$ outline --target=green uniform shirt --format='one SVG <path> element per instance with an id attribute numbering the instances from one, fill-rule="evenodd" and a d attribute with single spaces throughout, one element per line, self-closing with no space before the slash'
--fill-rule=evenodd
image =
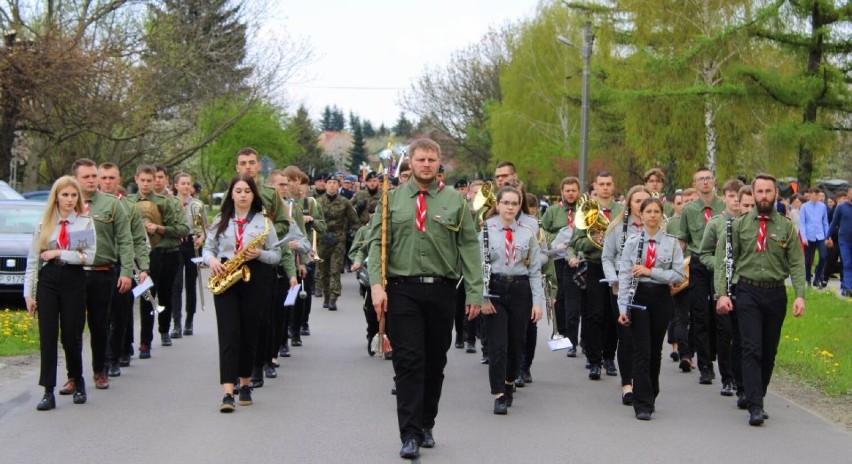
<path id="1" fill-rule="evenodd" d="M 359 226 L 359 220 L 354 209 L 348 199 L 339 194 L 333 197 L 326 195 L 320 197 L 317 201 L 322 208 L 325 220 L 326 228 L 326 234 L 332 234 L 339 241 L 343 240 L 345 243 L 345 238 L 351 228 Z"/>
<path id="2" fill-rule="evenodd" d="M 736 284 L 740 277 L 762 282 L 779 281 L 791 276 L 795 296 L 803 298 L 805 293 L 805 274 L 803 253 L 798 238 L 798 232 L 791 220 L 781 215 L 774 208 L 766 224 L 767 248 L 764 252 L 757 252 L 757 240 L 760 222 L 757 218 L 759 212 L 755 209 L 748 213 L 735 219 L 732 225 L 732 245 L 735 269 L 732 281 Z M 716 260 L 715 287 L 718 291 L 725 288 L 724 259 Z"/>
<path id="3" fill-rule="evenodd" d="M 370 225 L 364 225 L 357 230 L 351 247 L 348 254 L 349 259 L 353 263 L 362 263 L 367 256 L 369 251 L 369 245 Z"/>
<path id="4" fill-rule="evenodd" d="M 93 219 L 97 236 L 95 257 L 92 266 L 113 265 L 121 265 L 120 276 L 131 278 L 133 273 L 133 239 L 130 229 L 130 223 L 126 213 L 119 200 L 115 196 L 95 191 L 91 196 L 88 203 L 89 209 L 89 214 Z"/>
<path id="5" fill-rule="evenodd" d="M 674 215 L 669 217 L 666 226 L 666 233 L 672 235 L 676 237 L 680 237 L 680 221 L 681 215 Z"/>
<path id="6" fill-rule="evenodd" d="M 717 245 L 720 240 L 725 241 L 726 227 L 727 220 L 731 217 L 726 210 L 725 212 L 712 218 L 705 229 L 699 250 L 699 255 L 701 263 L 711 270 L 716 268 L 716 253 Z"/>
<path id="7" fill-rule="evenodd" d="M 573 217 L 576 211 L 576 204 L 569 205 L 569 204 L 563 202 L 562 204 L 554 205 L 547 209 L 541 219 L 541 228 L 553 238 L 563 228 L 569 225 L 569 214 Z"/>
<path id="8" fill-rule="evenodd" d="M 283 238 L 289 230 L 289 223 L 283 203 L 276 188 L 266 185 L 259 185 L 258 187 L 262 202 L 268 217 L 272 220 L 277 236 Z"/>
<path id="9" fill-rule="evenodd" d="M 129 201 L 126 196 L 121 198 L 121 205 L 125 212 L 129 220 L 130 228 L 133 244 L 133 258 L 139 270 L 148 272 L 150 269 L 150 246 L 144 224 L 142 219 L 136 210 L 134 204 Z M 124 261 L 121 266 L 125 266 Z"/>
<path id="10" fill-rule="evenodd" d="M 304 217 L 301 206 L 296 204 L 296 200 L 285 197 L 281 199 L 284 203 L 288 216 L 290 216 L 297 227 L 308 239 L 310 242 L 310 237 L 307 236 L 304 221 Z M 306 264 L 308 261 L 307 253 L 300 251 L 300 250 L 291 250 L 293 253 L 293 258 L 298 257 L 300 264 Z M 282 249 L 283 247 L 289 248 L 288 244 L 281 244 Z"/>
<path id="11" fill-rule="evenodd" d="M 706 225 L 705 220 L 705 204 L 699 199 L 684 206 L 680 220 L 680 227 L 678 239 L 686 243 L 686 251 L 685 256 L 689 256 L 692 254 L 699 254 L 701 243 Z M 722 213 L 726 208 L 724 201 L 715 195 L 709 206 L 711 210 L 711 217 Z"/>
<path id="12" fill-rule="evenodd" d="M 314 219 L 310 223 L 306 223 L 306 231 L 311 228 L 318 233 L 325 233 L 327 227 L 323 210 L 316 198 L 310 197 L 302 197 L 300 201 L 302 208 L 303 216 L 310 216 Z"/>
<path id="13" fill-rule="evenodd" d="M 369 205 L 372 201 L 379 201 L 381 198 L 381 188 L 377 188 L 374 193 L 370 193 L 369 189 L 360 190 L 354 195 L 350 201 L 357 213 L 361 225 L 368 224 L 370 220 Z"/>
<path id="14" fill-rule="evenodd" d="M 602 248 L 598 248 L 588 237 L 587 230 L 578 229 L 575 224 L 572 237 L 567 246 L 567 254 L 566 259 L 578 258 L 581 252 L 584 259 L 595 262 L 601 263 Z M 623 212 L 623 206 L 612 199 L 609 205 L 601 205 L 602 208 L 601 215 L 605 209 L 610 209 L 610 220 L 614 220 L 617 216 Z"/>
<path id="15" fill-rule="evenodd" d="M 164 230 L 162 239 L 153 248 L 170 250 L 178 247 L 182 238 L 190 234 L 190 228 L 179 201 L 174 198 L 170 198 L 151 192 L 143 199 L 139 193 L 133 194 L 126 197 L 128 201 L 136 207 L 136 204 L 142 201 L 150 201 L 156 205 L 162 218 Z"/>
<path id="16" fill-rule="evenodd" d="M 479 242 L 466 200 L 455 190 L 448 188 L 439 188 L 437 181 L 428 186 L 425 232 L 417 231 L 415 223 L 416 199 L 419 189 L 415 181 L 411 180 L 388 193 L 388 206 L 387 229 L 388 233 L 387 256 L 387 277 L 418 276 L 430 276 L 457 279 L 463 274 L 467 304 L 481 305 L 483 298 L 482 262 Z M 371 285 L 381 284 L 381 271 L 382 205 L 380 204 L 371 222 L 369 255 L 370 259 L 369 273 Z"/>

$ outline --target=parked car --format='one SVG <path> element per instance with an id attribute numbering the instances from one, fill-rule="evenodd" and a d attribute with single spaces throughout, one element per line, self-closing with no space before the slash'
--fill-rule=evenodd
<path id="1" fill-rule="evenodd" d="M 13 189 L 10 185 L 3 181 L 0 181 L 0 200 L 23 200 L 24 198 L 23 196 Z"/>
<path id="2" fill-rule="evenodd" d="M 0 201 L 0 293 L 18 293 L 22 292 L 28 252 L 33 239 L 33 235 L 41 219 L 45 206 L 43 202 L 23 200 Z"/>
<path id="3" fill-rule="evenodd" d="M 50 190 L 38 190 L 36 191 L 27 192 L 22 194 L 23 198 L 29 200 L 42 202 L 46 202 L 50 194 Z"/>

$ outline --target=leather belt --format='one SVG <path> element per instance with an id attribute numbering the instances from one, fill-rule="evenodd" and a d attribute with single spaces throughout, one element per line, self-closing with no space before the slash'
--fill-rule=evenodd
<path id="1" fill-rule="evenodd" d="M 509 275 L 491 274 L 491 281 L 496 282 L 502 283 L 525 282 L 529 281 L 529 275 Z"/>
<path id="2" fill-rule="evenodd" d="M 455 280 L 443 277 L 423 276 L 408 276 L 404 277 L 392 277 L 388 278 L 388 282 L 393 284 L 408 283 L 433 284 L 442 284 L 455 283 Z"/>
<path id="3" fill-rule="evenodd" d="M 85 266 L 84 269 L 88 271 L 110 271 L 114 269 L 114 265 L 112 264 L 107 264 L 109 265 L 91 266 Z"/>
<path id="4" fill-rule="evenodd" d="M 737 283 L 744 283 L 756 287 L 766 289 L 771 289 L 783 287 L 785 284 L 783 280 L 771 281 L 758 281 L 750 279 L 744 277 L 740 277 Z"/>
<path id="5" fill-rule="evenodd" d="M 178 248 L 173 248 L 171 249 L 165 249 L 161 252 L 165 254 L 176 253 L 180 251 L 180 249 Z"/>
<path id="6" fill-rule="evenodd" d="M 639 282 L 638 284 L 638 288 L 645 288 L 651 290 L 655 290 L 664 289 L 668 290 L 669 286 L 666 284 L 657 283 L 651 282 Z"/>
<path id="7" fill-rule="evenodd" d="M 64 266 L 68 264 L 68 263 L 58 258 L 54 258 L 45 262 L 45 265 L 50 264 L 58 266 Z"/>

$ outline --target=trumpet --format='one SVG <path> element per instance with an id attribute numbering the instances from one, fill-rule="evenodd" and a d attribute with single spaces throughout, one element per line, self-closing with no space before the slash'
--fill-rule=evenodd
<path id="1" fill-rule="evenodd" d="M 151 315 L 158 314 L 162 313 L 165 309 L 165 307 L 158 304 L 158 302 L 151 292 L 150 288 L 144 291 L 141 296 L 152 305 L 152 309 Z M 141 284 L 139 277 L 139 270 L 135 268 L 133 275 L 133 279 L 137 285 Z"/>

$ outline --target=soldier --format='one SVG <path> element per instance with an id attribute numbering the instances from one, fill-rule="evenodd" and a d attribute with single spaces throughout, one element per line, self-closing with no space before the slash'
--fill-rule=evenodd
<path id="1" fill-rule="evenodd" d="M 308 191 L 307 196 L 314 198 L 317 198 L 325 194 L 326 189 L 325 185 L 327 178 L 327 174 L 322 173 L 317 175 L 314 181 L 314 186 Z"/>
<path id="2" fill-rule="evenodd" d="M 773 371 L 777 349 L 786 312 L 787 298 L 784 281 L 789 275 L 792 279 L 795 298 L 792 308 L 793 317 L 801 317 L 805 310 L 804 294 L 806 289 L 803 252 L 798 242 L 798 233 L 791 221 L 778 213 L 774 207 L 776 187 L 776 179 L 769 174 L 758 174 L 751 184 L 756 203 L 756 209 L 734 220 L 732 226 L 732 256 L 734 263 L 733 281 L 736 285 L 736 308 L 743 346 L 742 365 L 745 394 L 749 412 L 749 425 L 760 426 L 768 417 L 764 410 L 764 399 Z M 715 287 L 717 291 L 725 288 L 725 270 L 723 260 L 716 260 Z M 730 297 L 724 294 L 718 294 L 717 311 L 728 313 L 734 308 Z"/>
<path id="3" fill-rule="evenodd" d="M 723 213 L 711 219 L 706 228 L 702 240 L 699 253 L 702 264 L 709 269 L 716 269 L 716 260 L 725 258 L 716 254 L 718 241 L 724 241 L 726 227 L 727 223 L 740 215 L 739 198 L 739 191 L 743 187 L 743 183 L 737 179 L 732 179 L 725 182 L 722 188 L 723 199 L 727 207 Z M 732 359 L 732 332 L 730 315 L 715 313 L 716 350 L 722 385 L 721 396 L 733 396 L 734 392 L 735 369 L 739 367 L 739 361 Z M 715 293 L 721 293 L 720 289 Z"/>
<path id="4" fill-rule="evenodd" d="M 339 190 L 339 194 L 347 200 L 351 200 L 355 194 L 354 185 L 357 181 L 357 177 L 351 175 L 343 176 L 342 186 Z"/>
<path id="5" fill-rule="evenodd" d="M 120 191 L 121 178 L 118 166 L 113 163 L 107 162 L 98 166 L 99 190 L 103 193 L 118 197 L 128 219 L 133 245 L 133 253 L 126 265 L 138 271 L 138 283 L 142 283 L 148 278 L 150 246 L 142 219 L 134 207 Z M 134 299 L 131 292 L 120 293 L 120 288 L 116 287 L 112 293 L 110 321 L 107 356 L 108 364 L 108 377 L 116 377 L 121 375 L 120 367 L 126 367 L 130 365 L 132 353 L 133 329 L 133 307 Z M 125 266 L 124 260 L 119 265 Z"/>
<path id="6" fill-rule="evenodd" d="M 351 202 L 358 215 L 359 221 L 359 226 L 369 222 L 369 216 L 368 207 L 371 201 L 378 201 L 381 197 L 381 192 L 379 186 L 379 178 L 376 172 L 370 172 L 366 177 L 366 189 L 360 191 L 352 197 Z"/>
<path id="7" fill-rule="evenodd" d="M 439 187 L 436 178 L 440 157 L 440 145 L 428 139 L 419 139 L 410 144 L 412 179 L 389 195 L 386 219 L 378 212 L 374 217 L 371 227 L 369 261 L 369 276 L 373 304 L 379 318 L 386 316 L 393 331 L 393 362 L 397 387 L 397 413 L 402 446 L 400 456 L 407 459 L 418 459 L 420 447 L 429 448 L 436 446 L 432 431 L 438 410 L 448 350 L 452 340 L 455 286 L 463 273 L 466 292 L 467 313 L 469 320 L 478 314 L 482 300 L 482 271 L 478 240 L 465 200 L 454 190 Z M 383 288 L 381 260 L 383 256 L 381 224 L 385 220 L 388 240 L 386 247 L 387 289 Z"/>
<path id="8" fill-rule="evenodd" d="M 710 385 L 715 377 L 713 362 L 713 351 L 711 347 L 711 320 L 712 308 L 709 298 L 712 293 L 713 270 L 700 262 L 700 247 L 706 225 L 712 217 L 723 212 L 725 204 L 714 192 L 715 179 L 711 171 L 704 166 L 695 171 L 693 180 L 699 199 L 684 206 L 680 222 L 679 238 L 685 250 L 684 256 L 691 256 L 689 265 L 690 271 L 689 288 L 683 292 L 689 292 L 690 308 L 690 327 L 694 344 L 691 348 L 698 353 L 699 384 Z M 680 359 L 680 367 L 683 372 L 690 372 L 692 363 L 692 355 L 679 345 Z"/>
<path id="9" fill-rule="evenodd" d="M 155 289 L 158 299 L 166 307 L 158 316 L 158 323 L 162 346 L 171 346 L 172 342 L 169 335 L 172 307 L 172 288 L 177 270 L 179 255 L 178 246 L 181 238 L 189 234 L 189 226 L 179 207 L 173 202 L 164 197 L 153 192 L 154 168 L 149 165 L 142 165 L 137 168 L 135 179 L 139 189 L 138 193 L 127 196 L 128 200 L 143 217 L 145 229 L 152 243 L 150 256 L 151 266 L 151 276 L 154 280 Z M 148 300 L 141 300 L 140 305 L 141 332 L 140 337 L 140 359 L 151 358 L 151 342 L 153 338 L 153 317 L 154 309 Z"/>
<path id="10" fill-rule="evenodd" d="M 96 389 L 108 389 L 109 385 L 106 369 L 106 360 L 113 289 L 115 288 L 121 293 L 127 293 L 131 288 L 133 245 L 129 222 L 124 209 L 116 197 L 97 191 L 98 171 L 95 162 L 88 159 L 79 159 L 72 164 L 72 172 L 81 188 L 84 210 L 84 214 L 92 218 L 97 236 L 96 253 L 89 265 L 85 266 L 86 274 L 86 313 L 90 336 L 94 382 Z M 73 379 L 68 379 L 72 385 L 63 388 L 73 393 Z"/>
<path id="11" fill-rule="evenodd" d="M 339 194 L 339 185 L 336 178 L 326 181 L 326 195 L 318 200 L 326 220 L 327 231 L 318 242 L 320 259 L 318 278 L 320 287 L 325 297 L 323 307 L 333 311 L 337 310 L 336 301 L 341 293 L 340 274 L 342 270 L 344 257 L 346 253 L 346 240 L 350 230 L 359 224 L 359 220 L 351 203 Z"/>

